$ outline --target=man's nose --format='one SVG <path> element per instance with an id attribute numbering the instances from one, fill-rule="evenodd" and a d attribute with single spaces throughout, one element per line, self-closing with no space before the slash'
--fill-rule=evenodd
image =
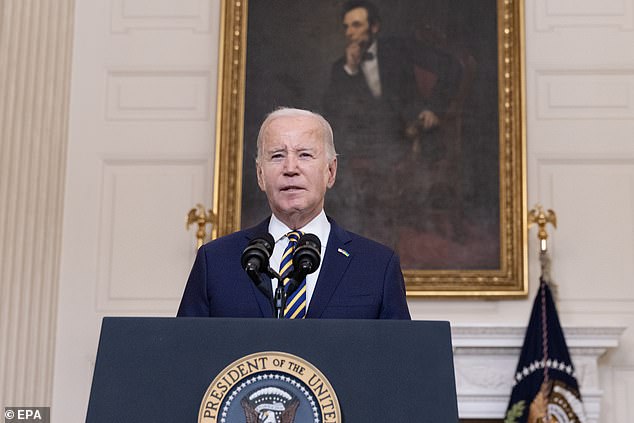
<path id="1" fill-rule="evenodd" d="M 286 158 L 284 162 L 284 169 L 285 173 L 296 173 L 298 169 L 298 161 L 297 157 L 293 154 L 289 154 Z"/>

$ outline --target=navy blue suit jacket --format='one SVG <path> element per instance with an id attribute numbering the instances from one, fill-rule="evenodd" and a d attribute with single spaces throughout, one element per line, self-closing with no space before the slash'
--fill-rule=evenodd
<path id="1" fill-rule="evenodd" d="M 344 230 L 331 220 L 331 231 L 314 293 L 308 307 L 307 318 L 410 319 L 405 293 L 405 287 L 398 256 L 390 249 L 380 244 Z M 241 267 L 241 254 L 251 239 L 268 232 L 268 218 L 257 226 L 225 236 L 204 245 L 199 250 L 185 289 L 178 312 L 178 316 L 219 317 L 273 317 L 273 308 L 267 296 L 258 289 Z M 270 280 L 264 275 L 265 284 L 270 290 Z M 344 255 L 339 249 L 349 253 Z"/>

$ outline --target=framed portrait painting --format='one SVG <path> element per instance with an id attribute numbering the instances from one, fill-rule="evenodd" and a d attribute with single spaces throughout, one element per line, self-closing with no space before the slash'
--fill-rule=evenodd
<path id="1" fill-rule="evenodd" d="M 271 214 L 265 196 L 258 188 L 255 170 L 256 140 L 259 127 L 267 114 L 279 107 L 296 107 L 321 113 L 333 126 L 338 164 L 336 185 L 326 194 L 325 212 L 344 228 L 386 244 L 399 254 L 409 296 L 520 297 L 527 293 L 526 191 L 523 50 L 523 3 L 518 0 L 385 0 L 359 1 L 269 0 L 223 0 L 217 126 L 214 207 L 216 222 L 212 235 L 219 236 L 256 224 Z"/>

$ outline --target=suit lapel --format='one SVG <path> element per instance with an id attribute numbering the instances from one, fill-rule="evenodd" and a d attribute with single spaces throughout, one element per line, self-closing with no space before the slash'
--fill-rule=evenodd
<path id="1" fill-rule="evenodd" d="M 328 303 L 329 303 L 347 268 L 352 258 L 347 256 L 339 251 L 339 249 L 345 250 L 345 245 L 349 243 L 351 239 L 349 235 L 340 227 L 335 222 L 331 220 L 331 228 L 327 246 L 322 263 L 322 265 L 313 295 L 311 299 L 306 317 L 311 318 L 316 318 L 320 317 Z"/>
<path id="2" fill-rule="evenodd" d="M 265 287 L 268 291 L 268 298 L 259 290 L 253 282 L 249 280 L 252 286 L 252 291 L 261 311 L 263 317 L 273 317 L 273 309 L 271 304 L 272 292 L 272 286 L 270 278 L 266 275 L 261 275 Z M 269 232 L 268 231 L 269 219 L 265 219 L 264 221 L 253 227 L 245 230 L 245 236 L 247 240 L 247 243 L 256 237 Z"/>

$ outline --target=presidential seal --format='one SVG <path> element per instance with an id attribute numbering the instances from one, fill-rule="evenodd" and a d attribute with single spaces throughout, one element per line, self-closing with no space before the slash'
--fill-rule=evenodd
<path id="1" fill-rule="evenodd" d="M 282 352 L 262 352 L 246 356 L 230 364 L 217 375 L 211 383 L 204 396 L 199 411 L 198 423 L 341 423 L 341 413 L 336 394 L 329 382 L 317 368 L 307 361 L 297 356 Z"/>

